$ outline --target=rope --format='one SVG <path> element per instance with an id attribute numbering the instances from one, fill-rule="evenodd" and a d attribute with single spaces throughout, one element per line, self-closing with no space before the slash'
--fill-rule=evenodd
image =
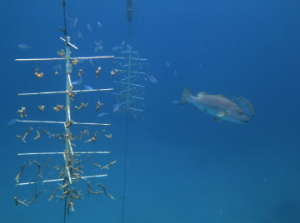
<path id="1" fill-rule="evenodd" d="M 128 142 L 128 124 L 129 120 L 128 115 L 129 115 L 127 111 L 126 127 L 126 139 L 125 156 L 125 165 L 124 170 L 125 168 L 124 180 L 123 197 L 122 214 L 122 223 L 124 223 L 124 218 L 125 202 L 125 197 L 126 187 L 127 167 L 127 158 Z"/>

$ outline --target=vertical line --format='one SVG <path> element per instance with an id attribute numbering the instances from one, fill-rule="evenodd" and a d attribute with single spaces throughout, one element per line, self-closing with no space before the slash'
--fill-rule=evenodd
<path id="1" fill-rule="evenodd" d="M 128 111 L 127 113 L 126 130 L 126 139 L 125 156 L 125 165 L 124 169 L 125 171 L 124 176 L 124 180 L 123 197 L 122 214 L 122 223 L 124 223 L 124 219 L 125 207 L 125 199 L 126 185 L 127 169 L 127 158 L 128 142 L 128 124 L 129 120 L 128 115 Z"/>

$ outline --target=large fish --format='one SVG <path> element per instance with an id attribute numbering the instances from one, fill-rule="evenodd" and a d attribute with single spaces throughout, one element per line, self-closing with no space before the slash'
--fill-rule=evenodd
<path id="1" fill-rule="evenodd" d="M 255 114 L 253 106 L 249 100 L 241 96 L 242 97 L 236 97 L 236 95 L 232 94 L 232 101 L 239 105 L 247 115 L 252 116 L 253 116 L 254 118 Z"/>
<path id="2" fill-rule="evenodd" d="M 211 115 L 215 116 L 214 121 L 218 121 L 225 120 L 238 123 L 248 123 L 249 119 L 243 110 L 236 104 L 222 95 L 210 95 L 206 93 L 202 92 L 198 93 L 197 96 L 193 96 L 186 85 L 181 98 L 179 104 L 182 105 L 189 103 L 193 104 L 197 110 L 203 111 Z"/>

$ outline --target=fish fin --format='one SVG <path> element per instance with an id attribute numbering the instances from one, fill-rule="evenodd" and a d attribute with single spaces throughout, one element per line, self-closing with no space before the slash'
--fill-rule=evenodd
<path id="1" fill-rule="evenodd" d="M 218 117 L 215 117 L 214 120 L 214 122 L 218 122 L 222 121 L 222 119 Z"/>
<path id="2" fill-rule="evenodd" d="M 202 111 L 201 109 L 196 106 L 195 105 L 195 110 Z"/>
<path id="3" fill-rule="evenodd" d="M 234 94 L 231 95 L 231 99 L 234 103 L 236 100 L 236 95 Z"/>
<path id="4" fill-rule="evenodd" d="M 223 117 L 226 116 L 226 113 L 224 112 L 220 112 L 216 115 L 219 117 Z"/>
<path id="5" fill-rule="evenodd" d="M 225 98 L 227 99 L 228 98 L 222 95 L 219 94 L 214 96 Z"/>
<path id="6" fill-rule="evenodd" d="M 191 93 L 188 87 L 189 86 L 185 86 L 184 90 L 182 94 L 181 99 L 179 103 L 179 105 L 183 105 L 189 103 L 189 98 L 191 95 Z"/>
<path id="7" fill-rule="evenodd" d="M 204 92 L 200 92 L 197 94 L 197 98 L 198 97 L 202 95 L 209 95 L 209 94 Z"/>

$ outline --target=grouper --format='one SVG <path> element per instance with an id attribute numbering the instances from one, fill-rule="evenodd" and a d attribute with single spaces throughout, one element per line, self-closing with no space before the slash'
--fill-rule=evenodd
<path id="1" fill-rule="evenodd" d="M 182 95 L 179 104 L 182 105 L 189 103 L 193 104 L 197 110 L 203 111 L 209 114 L 215 116 L 214 121 L 218 121 L 225 120 L 233 122 L 245 124 L 249 122 L 249 118 L 241 108 L 237 104 L 225 97 L 221 95 L 210 95 L 206 93 L 202 92 L 198 93 L 197 96 L 193 96 L 186 85 Z"/>

